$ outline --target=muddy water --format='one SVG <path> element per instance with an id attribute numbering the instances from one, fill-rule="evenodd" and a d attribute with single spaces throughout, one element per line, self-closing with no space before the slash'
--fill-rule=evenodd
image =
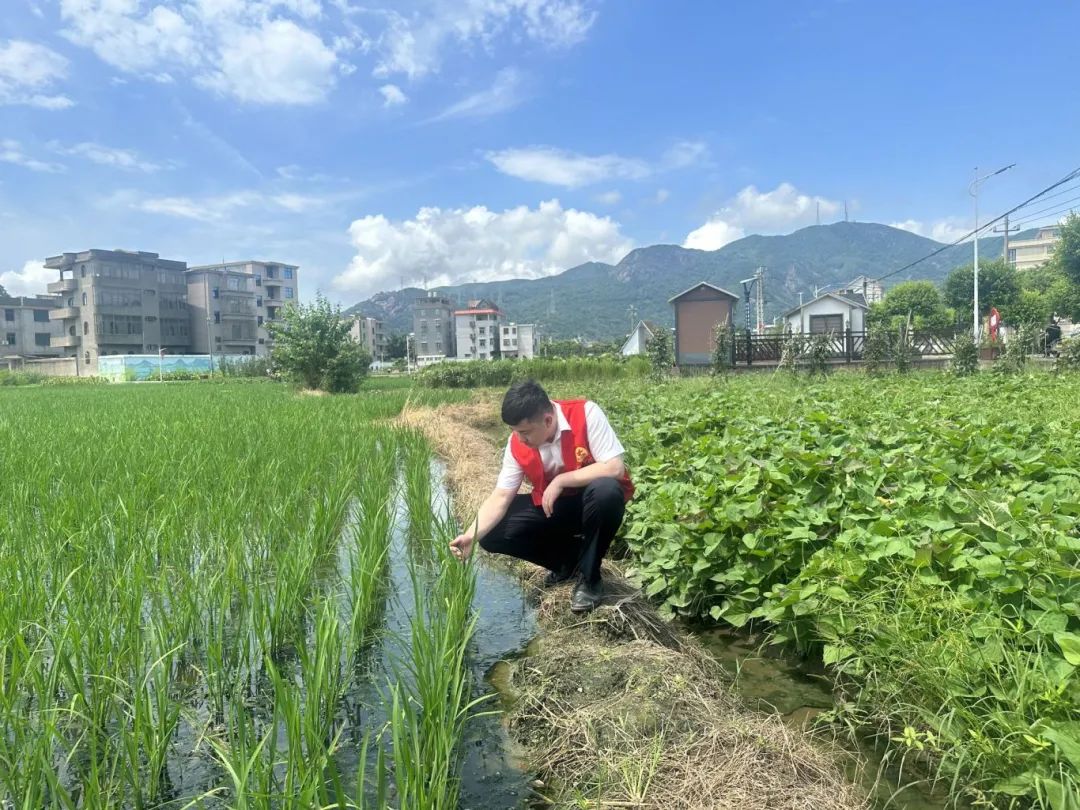
<path id="1" fill-rule="evenodd" d="M 508 734 L 502 724 L 498 696 L 486 678 L 498 662 L 522 653 L 537 632 L 535 612 L 528 604 L 515 577 L 478 562 L 474 605 L 477 622 L 468 655 L 474 698 L 486 698 L 467 725 L 463 747 L 460 810 L 516 810 L 528 805 L 527 775 L 518 767 Z M 390 553 L 388 594 L 382 638 L 369 653 L 368 676 L 347 701 L 356 713 L 352 726 L 359 730 L 379 729 L 388 721 L 386 683 L 409 680 L 402 671 L 401 662 L 408 660 L 410 623 L 414 604 L 414 585 L 409 569 L 408 511 L 402 500 L 398 502 Z M 450 502 L 443 483 L 443 466 L 437 461 L 432 464 L 433 507 L 437 514 L 445 514 Z M 356 772 L 361 737 L 338 759 L 344 773 Z M 374 774 L 375 752 L 369 751 L 368 772 Z M 392 762 L 392 749 L 387 745 L 387 762 Z"/>
<path id="2" fill-rule="evenodd" d="M 778 648 L 766 646 L 764 638 L 724 628 L 686 627 L 734 677 L 734 688 L 748 706 L 761 711 L 778 713 L 789 723 L 801 729 L 809 729 L 818 715 L 834 706 L 831 679 L 820 662 L 807 661 L 785 653 Z M 884 748 L 865 738 L 858 746 L 856 761 L 849 765 L 849 775 L 859 780 L 867 790 L 879 810 L 943 810 L 948 804 L 946 794 L 935 790 L 918 774 L 883 761 Z"/>

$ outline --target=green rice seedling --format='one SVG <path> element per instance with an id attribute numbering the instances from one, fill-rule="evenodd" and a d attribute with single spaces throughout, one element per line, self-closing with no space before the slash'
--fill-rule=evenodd
<path id="1" fill-rule="evenodd" d="M 431 463 L 431 452 L 426 440 L 419 431 L 408 429 L 399 432 L 399 444 L 403 452 L 403 472 L 406 503 L 408 507 L 410 537 L 414 539 L 430 540 L 433 532 L 432 510 Z"/>

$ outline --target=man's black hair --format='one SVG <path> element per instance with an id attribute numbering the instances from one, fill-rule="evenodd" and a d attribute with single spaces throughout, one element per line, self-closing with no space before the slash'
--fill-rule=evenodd
<path id="1" fill-rule="evenodd" d="M 514 426 L 526 420 L 537 420 L 547 413 L 552 412 L 554 407 L 546 392 L 536 381 L 530 379 L 517 383 L 510 388 L 505 395 L 502 403 L 501 414 L 502 421 L 509 426 Z"/>

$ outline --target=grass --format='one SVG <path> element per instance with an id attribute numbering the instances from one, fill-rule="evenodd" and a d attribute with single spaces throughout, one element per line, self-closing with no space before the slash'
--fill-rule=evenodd
<path id="1" fill-rule="evenodd" d="M 226 805 L 238 808 L 363 806 L 363 785 L 374 784 L 376 807 L 386 807 L 388 758 L 379 747 L 377 774 L 339 770 L 345 740 L 362 736 L 366 746 L 381 745 L 379 726 L 348 735 L 342 698 L 368 676 L 361 662 L 380 631 L 398 485 L 399 435 L 384 423 L 401 409 L 411 392 L 386 390 L 348 397 L 301 397 L 273 384 L 213 386 L 99 386 L 0 390 L 0 760 L 0 800 L 17 808 L 177 808 Z M 445 778 L 424 788 L 434 807 L 453 807 L 458 743 L 470 689 L 463 660 L 471 626 L 472 570 L 442 558 L 445 541 L 435 520 L 416 574 L 430 581 L 413 627 L 405 679 L 391 688 L 424 710 L 393 716 L 394 733 L 438 757 Z M 407 467 L 427 462 L 424 447 L 406 451 Z M 395 753 L 397 778 L 412 766 Z M 407 489 L 413 499 L 424 490 L 418 477 Z M 436 712 L 436 696 L 444 693 L 453 701 Z M 447 397 L 427 391 L 419 399 L 433 402 Z"/>

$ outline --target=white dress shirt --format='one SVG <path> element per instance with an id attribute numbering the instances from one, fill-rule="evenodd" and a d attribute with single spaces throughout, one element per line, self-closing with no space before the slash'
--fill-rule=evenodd
<path id="1" fill-rule="evenodd" d="M 600 406 L 590 400 L 585 403 L 586 428 L 589 448 L 595 461 L 601 463 L 623 455 L 625 451 Z M 565 470 L 562 454 L 561 440 L 563 432 L 572 430 L 559 404 L 554 402 L 557 430 L 552 441 L 544 444 L 538 448 L 548 480 Z M 512 436 L 507 442 L 502 465 L 496 487 L 518 492 L 524 479 L 524 470 L 513 456 L 511 449 Z"/>

